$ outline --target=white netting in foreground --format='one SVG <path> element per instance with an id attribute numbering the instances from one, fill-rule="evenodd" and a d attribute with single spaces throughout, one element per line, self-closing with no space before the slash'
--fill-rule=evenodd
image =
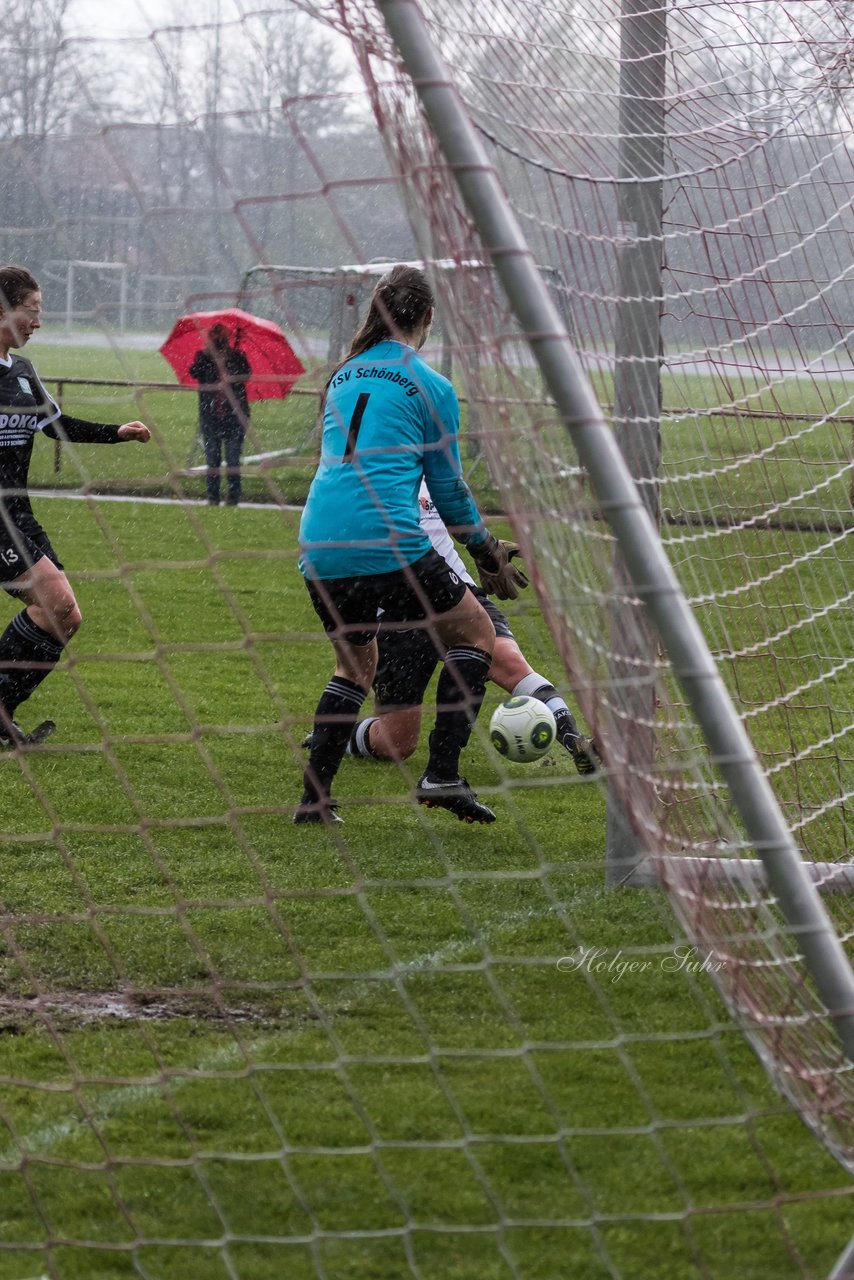
<path id="1" fill-rule="evenodd" d="M 806 856 L 828 864 L 848 862 L 852 776 L 852 595 L 846 565 L 851 534 L 851 435 L 854 377 L 850 356 L 851 104 L 852 14 L 840 5 L 680 4 L 666 12 L 649 5 L 552 8 L 517 3 L 494 6 L 486 23 L 480 5 L 425 5 L 429 28 L 497 170 L 536 258 L 560 277 L 568 324 L 656 515 L 671 558 Z M 612 770 L 612 781 L 642 848 L 649 853 L 736 855 L 744 842 L 694 727 L 641 616 L 621 585 L 607 531 L 576 468 L 567 434 L 554 418 L 493 279 L 465 271 L 439 285 L 494 480 L 535 560 L 541 601 Z M 852 1155 L 850 1074 L 778 914 L 750 879 L 714 877 L 715 862 L 668 857 L 659 869 L 688 931 L 728 960 L 727 995 L 754 1027 L 769 1067 L 843 1159 Z M 408 184 L 413 222 L 425 256 L 469 260 L 484 256 L 448 168 L 427 130 L 408 81 L 378 24 L 344 5 L 341 20 L 358 47 L 390 154 Z M 833 915 L 844 938 L 852 929 L 849 899 L 834 895 Z M 619 144 L 628 127 L 637 134 L 631 149 Z"/>
<path id="2" fill-rule="evenodd" d="M 850 1235 L 850 1179 L 800 1122 L 802 1111 L 837 1155 L 850 1154 L 850 1079 L 773 905 L 756 890 L 701 880 L 694 863 L 669 861 L 677 920 L 662 893 L 603 887 L 610 823 L 603 792 L 555 754 L 543 766 L 503 768 L 479 729 L 463 767 L 499 821 L 483 831 L 416 809 L 410 795 L 425 747 L 403 769 L 346 761 L 336 785 L 346 824 L 332 835 L 293 827 L 308 724 L 331 659 L 296 568 L 296 524 L 311 474 L 318 391 L 365 301 L 378 260 L 429 259 L 443 314 L 430 355 L 466 393 L 464 462 L 483 506 L 511 510 L 538 586 L 509 611 L 527 657 L 581 707 L 635 824 L 631 852 L 743 855 L 744 841 L 665 666 L 612 577 L 612 542 L 416 109 L 380 26 L 355 5 L 253 7 L 244 0 L 198 0 L 191 14 L 81 8 L 82 33 L 66 3 L 0 3 L 8 79 L 0 128 L 0 257 L 28 263 L 44 286 L 45 325 L 27 352 L 71 413 L 100 420 L 146 419 L 156 436 L 147 448 L 34 448 L 36 508 L 69 571 L 85 618 L 65 660 L 20 712 L 26 727 L 50 715 L 58 730 L 42 750 L 0 755 L 0 1280 L 401 1280 L 737 1280 L 798 1280 L 828 1274 Z M 850 228 L 845 6 L 679 5 L 671 9 L 665 198 L 664 403 L 660 473 L 646 487 L 683 580 L 809 858 L 834 863 L 848 857 L 851 753 L 851 615 L 845 611 L 851 385 L 842 347 Z M 454 3 L 427 12 L 604 403 L 614 403 L 620 251 L 630 240 L 614 187 L 621 52 L 616 8 Z M 198 466 L 196 389 L 177 387 L 157 350 L 180 314 L 236 304 L 281 323 L 308 371 L 286 400 L 252 404 L 239 510 L 207 509 Z M 740 1032 L 751 1027 L 790 1101 L 773 1091 Z M 623 434 L 658 414 L 626 406 Z M 827 899 L 847 938 L 848 899 Z"/>

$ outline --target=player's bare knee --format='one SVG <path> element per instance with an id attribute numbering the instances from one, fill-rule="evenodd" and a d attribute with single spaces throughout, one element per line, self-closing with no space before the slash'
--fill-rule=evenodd
<path id="1" fill-rule="evenodd" d="M 532 669 L 522 654 L 516 642 L 506 637 L 497 637 L 492 655 L 492 663 L 488 677 L 500 687 L 511 692 L 521 680 L 531 673 Z"/>
<path id="2" fill-rule="evenodd" d="M 381 737 L 377 743 L 371 743 L 375 758 L 379 760 L 399 763 L 409 758 L 414 754 L 417 744 L 405 742 L 400 742 L 396 739 Z"/>
<path id="3" fill-rule="evenodd" d="M 370 746 L 377 758 L 399 762 L 413 756 L 418 746 L 420 727 L 420 714 L 414 724 L 407 723 L 406 712 L 398 712 L 379 716 L 370 727 Z"/>
<path id="4" fill-rule="evenodd" d="M 76 633 L 82 624 L 82 614 L 73 596 L 70 600 L 66 600 L 54 613 L 55 630 L 61 640 L 66 644 Z"/>
<path id="5" fill-rule="evenodd" d="M 411 737 L 407 736 L 395 741 L 395 757 L 400 760 L 405 760 L 414 755 L 418 745 L 418 740 L 417 736 Z"/>

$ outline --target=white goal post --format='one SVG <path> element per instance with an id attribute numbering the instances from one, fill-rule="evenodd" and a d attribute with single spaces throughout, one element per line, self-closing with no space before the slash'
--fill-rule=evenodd
<path id="1" fill-rule="evenodd" d="M 324 355 L 328 366 L 336 364 L 343 356 L 364 313 L 376 280 L 396 262 L 385 260 L 323 267 L 256 263 L 245 272 L 239 289 L 237 306 L 274 319 L 304 338 L 314 330 L 315 336 L 307 355 Z M 573 319 L 566 306 L 567 289 L 558 269 L 542 265 L 541 271 L 569 332 L 574 332 Z M 440 276 L 462 270 L 476 277 L 480 273 L 493 274 L 494 266 L 485 260 L 439 260 L 430 261 L 430 271 Z M 442 341 L 441 312 L 437 318 L 433 343 L 441 347 L 440 361 L 442 372 L 450 378 L 453 369 L 451 345 Z M 421 260 L 405 264 L 424 267 Z"/>
<path id="2" fill-rule="evenodd" d="M 65 330 L 68 335 L 72 334 L 75 321 L 84 316 L 99 323 L 104 323 L 103 313 L 106 308 L 115 309 L 116 317 L 114 324 L 120 334 L 126 331 L 128 319 L 128 292 L 129 270 L 127 263 L 94 261 L 78 259 L 68 259 L 65 271 Z M 115 277 L 117 292 L 114 303 L 101 295 L 96 309 L 89 308 L 81 310 L 78 297 L 79 278 L 85 273 L 99 277 Z"/>

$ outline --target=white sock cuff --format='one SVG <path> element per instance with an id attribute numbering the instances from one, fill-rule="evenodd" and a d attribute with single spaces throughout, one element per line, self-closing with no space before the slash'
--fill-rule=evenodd
<path id="1" fill-rule="evenodd" d="M 532 672 L 519 681 L 513 690 L 513 696 L 528 696 L 535 697 L 542 701 L 551 709 L 553 713 L 568 708 L 565 701 L 547 678 L 536 672 Z"/>
<path id="2" fill-rule="evenodd" d="M 535 672 L 532 672 L 521 679 L 512 691 L 512 696 L 535 696 L 545 686 L 552 687 L 550 683 L 546 678 Z"/>
<path id="3" fill-rule="evenodd" d="M 370 727 L 378 717 L 368 717 L 359 722 L 352 738 L 353 750 L 352 754 L 369 759 L 375 759 L 370 749 L 368 736 Z"/>

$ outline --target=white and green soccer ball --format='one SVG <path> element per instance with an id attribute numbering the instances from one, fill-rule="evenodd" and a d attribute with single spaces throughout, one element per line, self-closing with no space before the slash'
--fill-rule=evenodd
<path id="1" fill-rule="evenodd" d="M 490 726 L 490 740 L 496 751 L 507 760 L 519 763 L 529 763 L 544 756 L 555 742 L 556 726 L 554 715 L 544 703 L 530 696 L 513 696 L 499 705 L 491 717 Z"/>

